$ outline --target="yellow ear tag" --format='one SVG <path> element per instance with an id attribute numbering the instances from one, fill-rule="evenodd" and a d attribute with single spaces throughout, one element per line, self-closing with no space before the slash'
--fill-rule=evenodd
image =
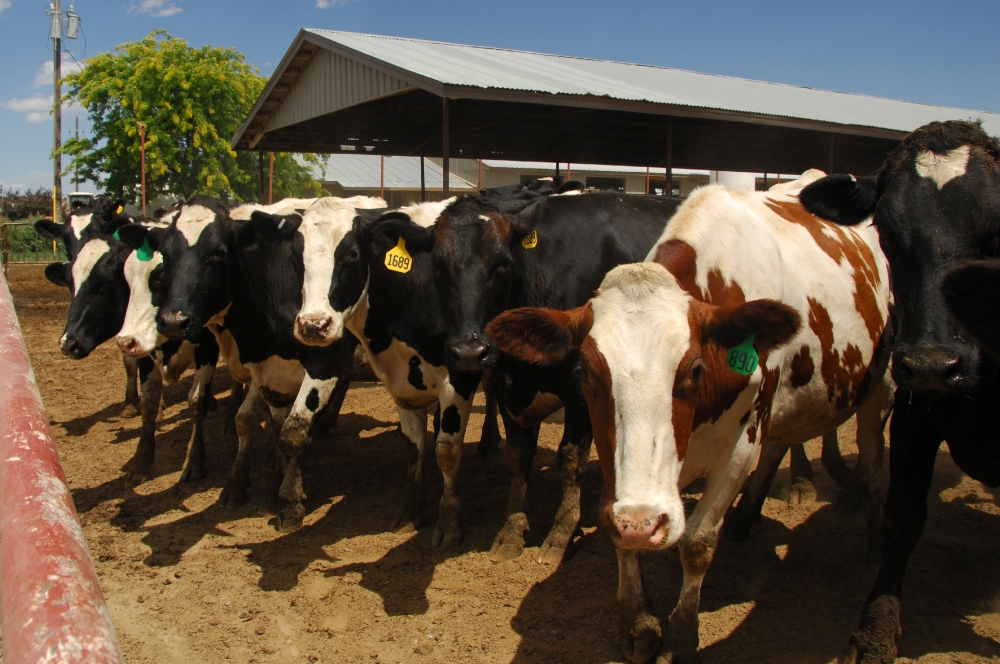
<path id="1" fill-rule="evenodd" d="M 120 215 L 123 210 L 123 206 L 119 205 L 117 208 L 116 213 Z"/>
<path id="2" fill-rule="evenodd" d="M 521 242 L 522 246 L 526 249 L 532 249 L 536 247 L 538 243 L 538 237 L 537 230 L 533 229 L 523 238 Z"/>
<path id="3" fill-rule="evenodd" d="M 405 248 L 405 239 L 399 238 L 397 246 L 387 252 L 385 258 L 385 266 L 390 270 L 401 273 L 406 273 L 410 271 L 412 267 L 412 258 Z"/>

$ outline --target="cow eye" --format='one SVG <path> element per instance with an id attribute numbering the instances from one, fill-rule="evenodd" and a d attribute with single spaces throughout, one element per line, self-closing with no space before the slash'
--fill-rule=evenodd
<path id="1" fill-rule="evenodd" d="M 355 261 L 359 259 L 360 255 L 358 248 L 352 247 L 348 253 L 346 254 L 345 259 L 349 261 Z"/>
<path id="2" fill-rule="evenodd" d="M 225 260 L 228 254 L 228 250 L 226 246 L 222 245 L 217 248 L 211 255 L 210 253 L 209 259 L 221 260 Z"/>
<path id="3" fill-rule="evenodd" d="M 494 265 L 493 274 L 496 276 L 504 274 L 510 268 L 512 264 L 512 260 L 510 256 L 505 256 L 504 258 Z"/>
<path id="4" fill-rule="evenodd" d="M 699 361 L 692 367 L 689 376 L 689 380 L 692 386 L 697 386 L 701 380 L 705 369 L 704 364 Z"/>
<path id="5" fill-rule="evenodd" d="M 573 377 L 578 380 L 582 383 L 589 385 L 590 381 L 590 377 L 586 367 L 579 363 L 575 368 L 572 373 Z"/>

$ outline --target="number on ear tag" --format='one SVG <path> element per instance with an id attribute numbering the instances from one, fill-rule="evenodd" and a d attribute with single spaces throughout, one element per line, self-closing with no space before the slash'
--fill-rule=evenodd
<path id="1" fill-rule="evenodd" d="M 730 369 L 735 372 L 742 375 L 751 375 L 756 369 L 759 363 L 759 358 L 753 346 L 755 334 L 751 334 L 740 344 L 732 348 L 727 355 L 727 363 Z"/>
<path id="2" fill-rule="evenodd" d="M 523 238 L 521 242 L 522 246 L 526 249 L 532 249 L 536 247 L 538 243 L 538 237 L 537 230 L 533 229 Z"/>
<path id="3" fill-rule="evenodd" d="M 397 246 L 387 252 L 385 258 L 385 266 L 390 270 L 401 273 L 406 273 L 410 271 L 412 267 L 412 258 L 405 248 L 405 240 L 400 237 Z"/>

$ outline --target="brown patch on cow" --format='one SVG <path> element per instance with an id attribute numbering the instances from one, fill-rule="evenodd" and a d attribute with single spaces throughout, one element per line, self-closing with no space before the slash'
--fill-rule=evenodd
<path id="1" fill-rule="evenodd" d="M 726 280 L 721 271 L 717 269 L 710 270 L 707 275 L 707 285 L 704 290 L 697 284 L 697 254 L 693 247 L 683 240 L 668 240 L 658 246 L 653 261 L 667 269 L 677 280 L 680 286 L 697 300 L 716 305 L 732 305 L 746 303 L 745 291 L 735 282 Z"/>
<path id="2" fill-rule="evenodd" d="M 585 305 L 565 312 L 540 308 L 522 308 L 506 311 L 490 322 L 486 330 L 502 351 L 519 359 L 533 363 L 548 363 L 561 361 L 572 350 L 580 346 L 593 325 L 593 310 L 589 300 Z"/>
<path id="3" fill-rule="evenodd" d="M 705 373 L 698 396 L 692 423 L 692 430 L 698 428 L 701 424 L 715 422 L 732 407 L 741 392 L 749 385 L 750 377 L 735 373 L 727 366 L 726 357 L 729 349 L 720 345 L 714 341 L 706 341 L 701 338 L 704 331 L 709 325 L 714 307 L 693 301 L 689 311 L 689 324 L 693 333 L 699 335 L 692 339 L 692 347 L 700 347 L 701 359 L 705 366 Z"/>
<path id="4" fill-rule="evenodd" d="M 837 409 L 844 409 L 855 400 L 868 368 L 865 364 L 861 350 L 854 344 L 848 344 L 843 352 L 839 353 L 834 347 L 833 326 L 829 313 L 817 300 L 807 297 L 809 305 L 809 326 L 821 342 L 821 356 L 820 373 L 827 387 L 828 401 L 834 404 Z M 879 340 L 875 341 L 876 348 Z"/>
<path id="5" fill-rule="evenodd" d="M 873 346 L 877 343 L 886 324 L 886 317 L 879 309 L 877 298 L 879 280 L 876 259 L 871 249 L 855 234 L 837 225 L 820 219 L 812 215 L 798 202 L 779 201 L 769 200 L 766 205 L 782 219 L 801 226 L 807 230 L 818 247 L 840 265 L 845 259 L 852 268 L 855 285 L 854 299 L 856 309 L 863 319 Z"/>
<path id="6" fill-rule="evenodd" d="M 593 430 L 593 439 L 598 455 L 604 478 L 604 486 L 603 497 L 605 501 L 613 501 L 615 496 L 615 466 L 616 440 L 615 417 L 616 408 L 612 388 L 612 378 L 605 358 L 593 340 L 588 336 L 583 342 L 580 349 L 580 365 L 586 372 L 586 377 L 582 382 L 584 397 L 587 402 Z"/>
<path id="7" fill-rule="evenodd" d="M 766 358 L 762 356 L 760 362 L 760 367 L 763 377 L 762 382 L 755 399 L 754 406 L 757 415 L 756 420 L 762 443 L 766 438 L 770 429 L 773 398 L 777 388 L 780 376 L 780 368 L 768 369 L 766 365 Z"/>
<path id="8" fill-rule="evenodd" d="M 755 445 L 757 437 L 757 423 L 753 423 L 747 430 L 748 436 L 748 442 Z"/>
<path id="9" fill-rule="evenodd" d="M 880 377 L 886 371 L 881 365 L 881 361 L 888 345 L 886 338 L 886 333 L 883 334 L 875 348 L 872 359 L 856 391 L 853 403 L 855 407 L 859 406 L 871 395 L 876 384 L 881 382 L 875 379 Z"/>
<path id="10" fill-rule="evenodd" d="M 793 388 L 798 388 L 808 384 L 811 380 L 814 373 L 815 366 L 810 354 L 810 349 L 807 345 L 803 345 L 797 353 L 793 357 L 791 363 L 791 370 L 790 381 Z"/>

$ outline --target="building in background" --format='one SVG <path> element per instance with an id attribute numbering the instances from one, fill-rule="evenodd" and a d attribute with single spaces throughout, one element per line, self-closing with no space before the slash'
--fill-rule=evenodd
<path id="1" fill-rule="evenodd" d="M 379 196 L 383 185 L 385 199 L 389 207 L 397 207 L 421 201 L 420 157 L 398 157 L 385 156 L 384 161 L 384 178 L 381 157 L 377 155 L 352 155 L 334 154 L 329 156 L 323 174 L 316 176 L 323 188 L 333 196 L 348 197 L 356 195 Z M 442 200 L 443 172 L 441 166 L 429 159 L 424 159 L 424 181 L 427 201 Z M 470 182 L 455 174 L 454 169 L 449 180 L 450 195 L 474 194 L 479 191 L 475 181 Z"/>

